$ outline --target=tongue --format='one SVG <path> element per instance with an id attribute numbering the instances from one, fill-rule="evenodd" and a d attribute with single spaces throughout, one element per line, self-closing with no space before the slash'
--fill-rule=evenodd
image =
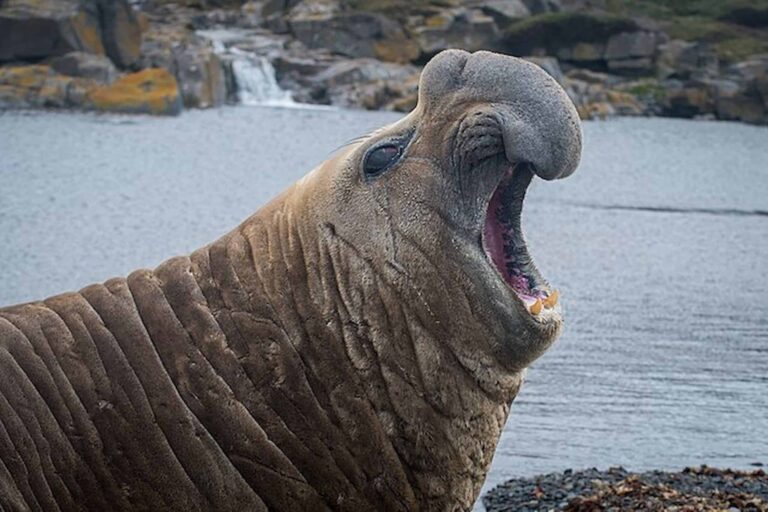
<path id="1" fill-rule="evenodd" d="M 535 300 L 530 289 L 529 281 L 515 265 L 513 257 L 507 256 L 507 252 L 512 254 L 512 239 L 514 235 L 514 230 L 504 218 L 508 211 L 503 201 L 506 189 L 510 186 L 506 178 L 497 188 L 490 201 L 486 215 L 483 241 L 484 249 L 505 280 L 517 293 L 521 298 Z"/>
<path id="2" fill-rule="evenodd" d="M 519 215 L 520 204 L 527 184 L 524 180 L 530 181 L 532 174 L 524 174 L 518 175 L 509 173 L 498 186 L 490 200 L 486 214 L 483 238 L 483 246 L 488 256 L 506 282 L 527 305 L 531 306 L 539 299 L 546 298 L 547 294 L 543 290 L 533 289 L 531 281 L 524 273 L 520 263 L 515 261 L 515 249 L 513 241 L 515 237 L 515 223 L 512 218 Z M 524 172 L 521 168 L 517 172 Z M 522 186 L 522 192 L 518 189 Z"/>

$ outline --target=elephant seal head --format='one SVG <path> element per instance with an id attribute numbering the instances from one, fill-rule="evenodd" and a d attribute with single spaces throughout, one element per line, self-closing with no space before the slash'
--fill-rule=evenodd
<path id="1" fill-rule="evenodd" d="M 424 310 L 423 320 L 439 330 L 441 338 L 479 371 L 496 366 L 485 361 L 491 359 L 512 372 L 525 368 L 548 348 L 561 329 L 562 317 L 556 295 L 535 267 L 522 236 L 520 218 L 524 195 L 534 175 L 548 181 L 571 175 L 580 161 L 581 129 L 576 109 L 561 87 L 538 66 L 516 58 L 483 51 L 471 54 L 451 49 L 439 54 L 423 69 L 418 105 L 410 115 L 348 147 L 308 176 L 299 185 L 311 219 L 320 219 L 330 236 L 340 239 L 380 272 L 394 274 Z M 484 375 L 483 379 L 498 380 L 498 375 Z"/>

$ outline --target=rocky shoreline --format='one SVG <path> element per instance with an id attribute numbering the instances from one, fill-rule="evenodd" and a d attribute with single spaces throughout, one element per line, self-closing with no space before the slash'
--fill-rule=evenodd
<path id="1" fill-rule="evenodd" d="M 584 119 L 623 115 L 721 119 L 768 125 L 768 6 L 759 1 L 749 8 L 724 7 L 714 22 L 722 35 L 681 39 L 679 20 L 631 12 L 614 12 L 608 0 L 391 0 L 177 0 L 0 0 L 0 108 L 60 108 L 176 115 L 185 108 L 207 108 L 242 101 L 244 87 L 283 88 L 298 102 L 356 108 L 408 111 L 415 105 L 420 68 L 431 56 L 446 48 L 489 49 L 523 57 L 541 66 L 563 85 Z M 251 78 L 275 83 L 247 84 Z"/>
<path id="2" fill-rule="evenodd" d="M 547 474 L 531 478 L 511 480 L 489 491 L 482 499 L 487 512 L 544 512 L 549 511 L 584 512 L 621 511 L 727 512 L 768 511 L 768 476 L 761 468 L 750 472 L 711 468 L 703 466 L 698 468 L 687 468 L 680 472 L 653 471 L 641 473 L 631 473 L 619 467 L 603 471 L 594 469 Z"/>

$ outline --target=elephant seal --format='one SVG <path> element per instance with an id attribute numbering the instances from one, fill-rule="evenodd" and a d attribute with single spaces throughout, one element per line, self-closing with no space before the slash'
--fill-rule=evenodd
<path id="1" fill-rule="evenodd" d="M 546 181 L 572 174 L 581 156 L 581 127 L 572 103 L 555 81 L 532 63 L 487 52 L 443 51 L 423 70 L 418 107 L 403 119 L 345 147 L 222 238 L 188 255 L 71 293 L 0 310 L 0 507 L 4 510 L 169 510 L 173 511 L 470 510 L 480 490 L 524 369 L 550 346 L 561 328 L 560 305 L 528 255 L 520 230 L 520 214 L 526 187 L 535 174 Z"/>

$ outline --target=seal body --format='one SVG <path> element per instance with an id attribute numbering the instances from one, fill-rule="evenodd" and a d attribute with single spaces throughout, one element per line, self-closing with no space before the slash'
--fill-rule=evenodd
<path id="1" fill-rule="evenodd" d="M 490 198 L 503 176 L 523 161 L 546 180 L 570 174 L 577 164 L 581 137 L 573 107 L 556 84 L 539 69 L 516 59 L 483 52 L 471 55 L 454 51 L 438 55 L 423 73 L 419 107 L 403 120 L 343 149 L 218 241 L 159 266 L 41 301 L 0 309 L 0 507 L 4 510 L 350 510 L 469 510 L 478 495 L 525 368 L 550 345 L 560 329 L 559 310 L 548 310 L 548 316 L 533 316 L 478 245 Z"/>

